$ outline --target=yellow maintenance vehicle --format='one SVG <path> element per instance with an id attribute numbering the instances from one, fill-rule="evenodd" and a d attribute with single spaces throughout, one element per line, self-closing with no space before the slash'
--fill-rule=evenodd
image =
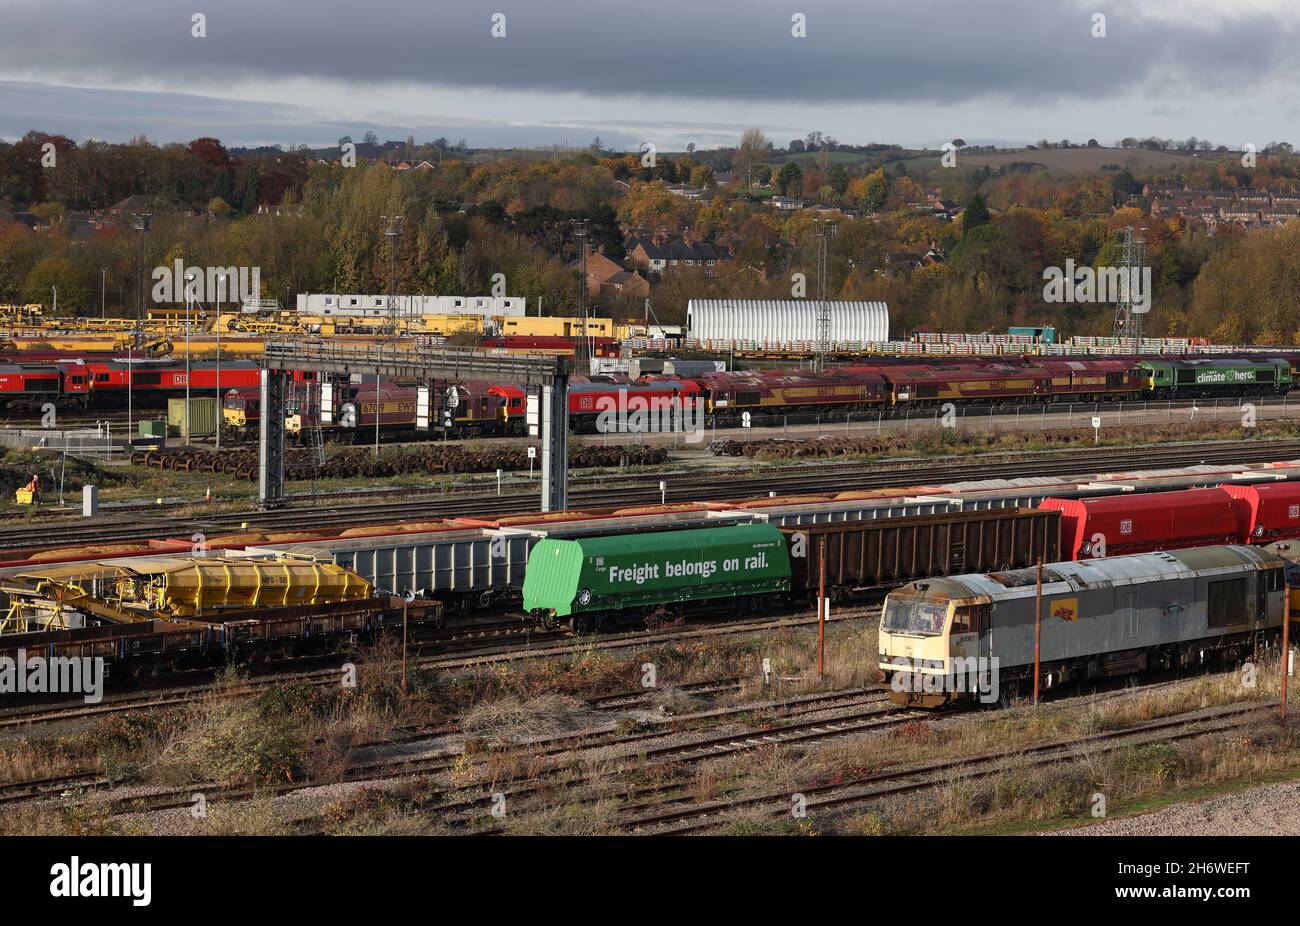
<path id="1" fill-rule="evenodd" d="M 0 593 L 8 597 L 7 608 L 0 619 L 0 634 L 81 627 L 90 622 L 132 623 L 159 618 L 172 619 L 218 620 L 233 616 L 255 617 L 257 611 L 281 607 L 361 601 L 374 597 L 373 586 L 351 570 L 305 557 L 216 555 L 210 556 L 158 555 L 107 559 L 96 562 L 33 568 L 0 583 Z"/>

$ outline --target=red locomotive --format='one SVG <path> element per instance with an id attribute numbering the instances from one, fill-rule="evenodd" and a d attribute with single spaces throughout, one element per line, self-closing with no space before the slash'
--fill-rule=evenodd
<path id="1" fill-rule="evenodd" d="M 872 368 L 856 368 L 829 372 L 823 375 L 785 371 L 714 373 L 701 375 L 697 380 L 709 414 L 720 420 L 740 418 L 747 411 L 753 419 L 769 419 L 795 411 L 813 411 L 831 416 L 882 406 L 887 401 L 888 383 L 880 371 Z"/>
<path id="2" fill-rule="evenodd" d="M 88 407 L 91 399 L 91 386 L 87 369 L 79 362 L 70 361 L 47 364 L 29 364 L 7 363 L 0 364 L 0 407 L 21 407 L 38 408 L 47 403 L 63 407 Z"/>
<path id="3" fill-rule="evenodd" d="M 574 430 L 592 432 L 643 432 L 680 430 L 702 411 L 702 389 L 698 382 L 685 379 L 658 379 L 639 383 L 609 382 L 571 382 L 568 391 L 570 425 Z"/>

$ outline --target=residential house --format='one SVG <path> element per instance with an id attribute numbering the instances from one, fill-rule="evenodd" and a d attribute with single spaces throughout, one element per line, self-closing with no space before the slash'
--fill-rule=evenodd
<path id="1" fill-rule="evenodd" d="M 908 273 L 924 265 L 923 256 L 914 253 L 904 252 L 894 252 L 884 254 L 884 269 L 879 272 L 888 273 Z"/>
<path id="2" fill-rule="evenodd" d="M 109 207 L 106 211 L 109 216 L 120 219 L 128 219 L 134 214 L 154 213 L 159 205 L 156 196 L 149 194 L 134 194 Z"/>
<path id="3" fill-rule="evenodd" d="M 696 241 L 688 236 L 668 236 L 661 233 L 648 237 L 633 236 L 625 239 L 625 246 L 631 263 L 653 273 L 657 273 L 684 268 L 700 268 L 708 272 L 715 268 L 721 258 L 718 252 L 712 245 Z"/>
<path id="4" fill-rule="evenodd" d="M 1300 218 L 1300 203 L 1275 203 L 1270 205 L 1262 207 L 1260 211 L 1260 219 L 1264 224 L 1273 225 L 1283 225 Z"/>
<path id="5" fill-rule="evenodd" d="M 703 188 L 696 188 L 684 183 L 666 184 L 666 189 L 671 194 L 685 198 L 691 201 L 699 200 L 705 198 L 706 190 Z"/>
<path id="6" fill-rule="evenodd" d="M 1246 226 L 1257 224 L 1260 220 L 1260 212 L 1258 207 L 1240 203 L 1235 203 L 1227 205 L 1222 205 L 1219 210 L 1219 219 L 1224 222 L 1234 222 Z"/>
<path id="7" fill-rule="evenodd" d="M 643 298 L 648 297 L 651 285 L 647 279 L 634 271 L 629 270 L 621 264 L 605 255 L 602 246 L 594 251 L 589 248 L 586 265 L 587 289 L 589 297 L 597 298 L 614 294 L 627 294 Z"/>
<path id="8" fill-rule="evenodd" d="M 151 194 L 134 194 L 106 209 L 107 215 L 119 221 L 129 221 L 133 215 L 146 213 L 156 215 L 164 213 L 190 218 L 198 217 L 206 213 L 205 207 L 183 202 L 172 205 Z"/>
<path id="9" fill-rule="evenodd" d="M 75 242 L 85 241 L 90 239 L 111 225 L 106 224 L 103 212 L 77 211 L 69 211 L 63 218 L 63 235 L 69 240 Z"/>

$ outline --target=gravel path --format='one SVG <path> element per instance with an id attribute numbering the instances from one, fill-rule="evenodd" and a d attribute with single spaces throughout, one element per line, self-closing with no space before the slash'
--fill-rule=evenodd
<path id="1" fill-rule="evenodd" d="M 1265 836 L 1300 835 L 1300 780 L 1264 785 L 1208 799 L 1181 803 L 1150 812 L 1058 831 L 1053 835 L 1102 836 L 1126 835 L 1139 836 Z"/>

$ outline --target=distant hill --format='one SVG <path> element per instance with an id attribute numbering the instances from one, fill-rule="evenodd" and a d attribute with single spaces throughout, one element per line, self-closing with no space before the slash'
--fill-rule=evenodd
<path id="1" fill-rule="evenodd" d="M 960 154 L 958 164 L 967 167 L 987 166 L 994 169 L 1013 163 L 1036 163 L 1053 172 L 1066 173 L 1083 173 L 1100 171 L 1104 165 L 1118 165 L 1121 169 L 1138 170 L 1178 167 L 1199 161 L 1241 157 L 1237 152 L 1199 152 L 1195 155 L 1142 149 L 1099 148 L 1084 148 L 1021 150 L 984 154 Z"/>

